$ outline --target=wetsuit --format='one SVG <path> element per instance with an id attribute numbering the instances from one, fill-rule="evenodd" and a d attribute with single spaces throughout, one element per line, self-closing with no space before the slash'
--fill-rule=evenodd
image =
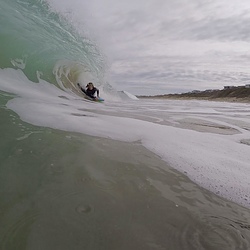
<path id="1" fill-rule="evenodd" d="M 97 98 L 94 96 L 97 91 L 97 96 L 99 96 L 99 90 L 98 89 L 94 87 L 94 88 L 90 90 L 91 89 L 86 88 L 88 89 L 84 90 L 82 89 L 84 93 L 88 96 L 92 98 Z"/>
<path id="2" fill-rule="evenodd" d="M 99 90 L 96 88 L 95 87 L 91 90 L 87 88 L 86 90 L 80 86 L 79 82 L 78 84 L 77 84 L 84 93 L 91 98 L 95 99 L 97 97 L 93 96 L 95 95 L 95 92 L 97 92 L 97 96 L 99 96 Z"/>

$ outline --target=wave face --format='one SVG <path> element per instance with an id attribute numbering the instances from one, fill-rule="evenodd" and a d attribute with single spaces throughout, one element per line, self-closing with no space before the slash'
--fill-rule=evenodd
<path id="1" fill-rule="evenodd" d="M 47 2 L 42 0 L 11 0 L 7 1 L 0 1 L 0 18 L 1 22 L 0 31 L 0 38 L 1 42 L 0 53 L 0 68 L 17 68 L 22 70 L 31 81 L 37 82 L 39 77 L 54 84 L 58 84 L 59 86 L 68 88 L 77 81 L 95 81 L 96 85 L 101 85 L 105 70 L 105 65 L 104 58 L 95 44 L 89 39 L 79 34 L 66 19 L 59 14 L 52 11 Z"/>

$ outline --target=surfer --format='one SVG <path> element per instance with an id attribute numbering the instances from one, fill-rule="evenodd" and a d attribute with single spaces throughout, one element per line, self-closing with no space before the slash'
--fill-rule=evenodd
<path id="1" fill-rule="evenodd" d="M 86 85 L 86 89 L 82 88 L 78 82 L 77 84 L 84 93 L 91 98 L 95 100 L 97 98 L 99 98 L 99 90 L 95 87 L 94 86 L 92 82 L 91 82 Z M 97 97 L 95 97 L 95 93 L 97 93 Z"/>

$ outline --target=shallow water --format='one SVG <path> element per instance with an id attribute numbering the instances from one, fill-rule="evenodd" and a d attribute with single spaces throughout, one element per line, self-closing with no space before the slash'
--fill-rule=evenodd
<path id="1" fill-rule="evenodd" d="M 23 250 L 86 249 L 222 249 L 250 249 L 250 229 L 249 210 L 238 205 L 222 199 L 191 182 L 187 177 L 174 170 L 157 156 L 143 147 L 140 143 L 128 143 L 45 128 L 33 126 L 21 121 L 16 114 L 2 107 L 1 112 L 1 131 L 9 131 L 2 134 L 0 146 L 1 155 L 0 176 L 0 249 L 6 250 L 13 249 Z"/>

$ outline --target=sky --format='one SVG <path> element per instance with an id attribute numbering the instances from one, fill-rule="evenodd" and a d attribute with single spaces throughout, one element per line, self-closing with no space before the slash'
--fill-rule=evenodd
<path id="1" fill-rule="evenodd" d="M 125 90 L 137 95 L 150 95 L 187 92 L 196 89 L 200 90 L 211 89 L 221 89 L 225 85 L 244 85 L 250 83 L 250 72 L 248 66 L 250 55 L 250 2 L 245 0 L 138 0 L 117 1 L 113 0 L 94 0 L 90 1 L 84 0 L 49 0 L 50 3 L 67 16 L 75 26 L 93 39 L 107 58 L 109 80 L 118 90 Z"/>

